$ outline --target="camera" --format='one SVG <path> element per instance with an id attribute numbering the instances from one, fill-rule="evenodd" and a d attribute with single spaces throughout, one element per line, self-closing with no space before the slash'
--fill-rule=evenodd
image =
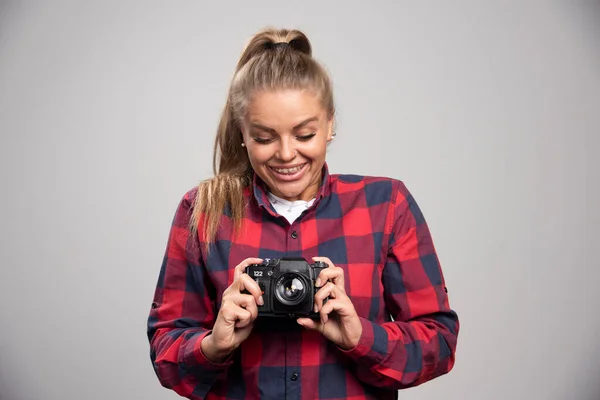
<path id="1" fill-rule="evenodd" d="M 315 294 L 319 288 L 315 287 L 315 282 L 321 270 L 328 267 L 326 263 L 318 261 L 311 265 L 303 258 L 296 258 L 287 257 L 278 259 L 264 259 L 262 263 L 249 265 L 246 269 L 246 273 L 257 282 L 263 293 L 264 305 L 258 307 L 258 317 L 270 317 L 291 318 L 306 317 L 313 318 L 319 315 L 313 311 Z"/>

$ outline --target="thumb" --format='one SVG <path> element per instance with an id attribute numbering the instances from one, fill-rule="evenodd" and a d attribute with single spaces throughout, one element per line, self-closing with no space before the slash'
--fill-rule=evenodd
<path id="1" fill-rule="evenodd" d="M 307 329 L 312 330 L 319 330 L 320 326 L 320 322 L 316 322 L 316 321 L 310 318 L 297 318 L 297 323 Z"/>

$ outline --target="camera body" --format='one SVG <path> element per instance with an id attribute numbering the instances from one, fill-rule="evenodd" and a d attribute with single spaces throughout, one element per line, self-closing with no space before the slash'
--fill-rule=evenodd
<path id="1" fill-rule="evenodd" d="M 262 263 L 249 265 L 246 269 L 246 273 L 257 282 L 263 293 L 264 305 L 258 307 L 258 317 L 296 318 L 301 317 L 318 317 L 319 313 L 314 313 L 314 296 L 319 288 L 315 287 L 315 282 L 321 270 L 328 267 L 326 263 L 318 261 L 311 265 L 303 258 L 295 258 L 285 257 L 280 259 L 265 259 Z"/>

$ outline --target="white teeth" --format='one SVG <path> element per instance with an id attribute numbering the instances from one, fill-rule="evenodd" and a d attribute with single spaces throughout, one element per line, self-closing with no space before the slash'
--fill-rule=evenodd
<path id="1" fill-rule="evenodd" d="M 293 168 L 281 168 L 283 169 L 275 168 L 271 168 L 278 173 L 283 174 L 292 174 L 297 172 L 302 169 L 302 167 L 305 165 L 301 165 Z"/>

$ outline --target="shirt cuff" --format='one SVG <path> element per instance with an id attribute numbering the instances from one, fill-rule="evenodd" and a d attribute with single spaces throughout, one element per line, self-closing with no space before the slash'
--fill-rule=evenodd
<path id="1" fill-rule="evenodd" d="M 343 349 L 338 347 L 342 353 L 355 360 L 364 360 L 365 358 L 370 359 L 372 363 L 378 363 L 385 358 L 387 351 L 387 331 L 381 326 L 359 316 L 362 328 L 362 333 L 356 346 L 350 349 Z"/>
<path id="2" fill-rule="evenodd" d="M 210 360 L 206 357 L 202 351 L 201 346 L 202 340 L 213 331 L 210 330 L 203 333 L 196 341 L 194 345 L 193 358 L 192 363 L 196 365 L 201 365 L 209 368 L 215 370 L 225 369 L 229 367 L 233 362 L 233 353 L 228 356 L 224 361 L 220 363 L 216 363 Z"/>

